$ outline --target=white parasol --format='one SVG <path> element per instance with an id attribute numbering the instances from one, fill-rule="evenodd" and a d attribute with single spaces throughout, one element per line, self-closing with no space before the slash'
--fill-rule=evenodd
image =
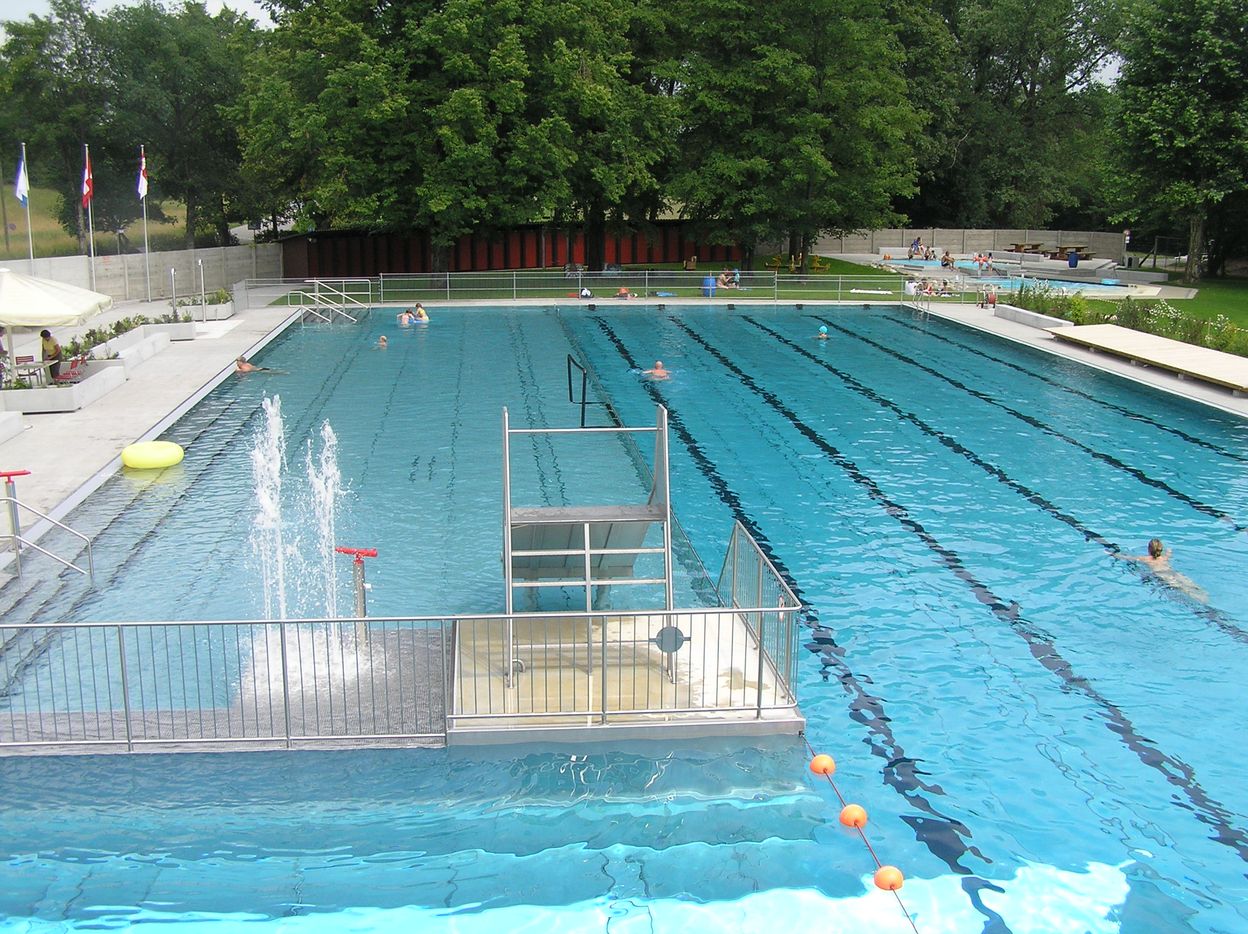
<path id="1" fill-rule="evenodd" d="M 113 299 L 109 296 L 79 287 L 16 272 L 6 268 L 0 268 L 0 325 L 10 330 L 8 344 L 10 372 L 15 372 L 14 345 L 11 329 L 17 327 L 42 328 L 79 325 L 113 305 Z"/>

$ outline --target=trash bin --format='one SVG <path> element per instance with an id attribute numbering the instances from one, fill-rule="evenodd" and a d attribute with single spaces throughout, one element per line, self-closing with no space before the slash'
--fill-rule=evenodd
<path id="1" fill-rule="evenodd" d="M 703 295 L 707 297 L 712 297 L 715 295 L 716 285 L 716 278 L 712 275 L 707 275 L 703 281 Z"/>
<path id="2" fill-rule="evenodd" d="M 1068 266 L 1071 268 L 1075 268 L 1078 266 L 1079 254 L 1073 250 L 1068 252 L 1067 256 Z"/>

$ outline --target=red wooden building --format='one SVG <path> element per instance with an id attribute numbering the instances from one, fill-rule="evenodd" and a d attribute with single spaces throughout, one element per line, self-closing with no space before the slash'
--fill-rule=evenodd
<path id="1" fill-rule="evenodd" d="M 373 234 L 354 231 L 329 231 L 295 235 L 282 239 L 284 275 L 289 278 L 369 277 L 384 274 L 432 272 L 432 249 L 426 232 L 403 234 L 390 232 Z M 449 270 L 454 272 L 549 268 L 584 262 L 586 253 L 583 235 L 532 224 L 495 235 L 469 235 L 461 238 L 450 252 Z M 737 246 L 713 245 L 696 241 L 686 234 L 686 223 L 678 221 L 659 221 L 649 235 L 638 233 L 606 236 L 605 263 L 627 265 L 683 262 L 691 256 L 697 256 L 701 265 L 740 261 L 743 253 Z"/>

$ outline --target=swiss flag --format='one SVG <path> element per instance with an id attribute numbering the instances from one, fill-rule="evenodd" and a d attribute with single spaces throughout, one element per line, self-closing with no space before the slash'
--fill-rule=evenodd
<path id="1" fill-rule="evenodd" d="M 89 155 L 89 151 L 84 148 L 84 155 L 85 159 L 84 172 L 82 186 L 82 204 L 83 208 L 89 208 L 93 195 L 93 179 Z"/>

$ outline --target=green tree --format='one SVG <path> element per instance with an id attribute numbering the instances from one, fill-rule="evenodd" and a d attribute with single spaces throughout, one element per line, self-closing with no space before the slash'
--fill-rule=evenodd
<path id="1" fill-rule="evenodd" d="M 243 148 L 243 177 L 250 193 L 253 213 L 294 213 L 298 227 L 315 229 L 334 225 L 375 230 L 413 228 L 411 188 L 418 182 L 417 165 L 420 147 L 426 144 L 422 115 L 408 95 L 410 43 L 405 34 L 406 15 L 419 22 L 416 7 L 383 7 L 354 0 L 333 0 L 313 6 L 288 4 L 278 19 L 278 28 L 264 36 L 262 49 L 247 63 L 248 94 L 232 112 L 237 120 Z"/>
<path id="2" fill-rule="evenodd" d="M 892 221 L 891 201 L 912 191 L 914 167 L 911 151 L 920 119 L 908 100 L 901 72 L 901 49 L 876 5 L 858 0 L 816 0 L 810 3 L 781 2 L 760 8 L 734 0 L 691 3 L 683 11 L 688 37 L 680 64 L 684 125 L 680 139 L 681 163 L 670 189 L 674 200 L 714 241 L 743 243 L 749 251 L 764 241 L 788 238 L 792 252 L 806 252 L 816 236 L 878 225 Z"/>
<path id="3" fill-rule="evenodd" d="M 100 76 L 109 90 L 108 132 L 111 152 L 125 153 L 119 175 L 132 183 L 137 173 L 138 144 L 146 144 L 152 187 L 149 199 L 173 198 L 186 204 L 186 247 L 193 248 L 197 231 L 215 231 L 215 242 L 228 243 L 230 222 L 239 218 L 229 207 L 243 184 L 239 175 L 240 147 L 235 127 L 229 115 L 243 93 L 239 63 L 253 53 L 256 43 L 255 23 L 226 9 L 209 16 L 202 2 L 188 0 L 171 12 L 152 0 L 134 6 L 113 8 L 101 21 L 99 32 L 105 49 Z M 137 204 L 133 184 L 126 185 L 126 197 Z"/>
<path id="4" fill-rule="evenodd" d="M 934 156 L 940 160 L 914 209 L 924 222 L 939 225 L 1042 227 L 1059 211 L 1073 206 L 1079 198 L 1082 154 L 1074 145 L 1082 132 L 1098 132 L 1103 111 L 1093 91 L 1122 31 L 1122 0 L 1054 0 L 1040 4 L 1030 0 L 962 0 L 943 9 L 956 40 L 962 78 L 945 90 L 957 104 L 959 132 L 952 138 L 953 147 Z"/>
<path id="5" fill-rule="evenodd" d="M 1242 204 L 1242 195 L 1248 188 L 1248 91 L 1243 77 L 1248 73 L 1248 4 L 1245 0 L 1142 0 L 1132 16 L 1123 46 L 1123 66 L 1119 82 L 1120 108 L 1118 123 L 1123 186 L 1145 210 L 1152 208 L 1183 222 L 1188 232 L 1188 260 L 1184 278 L 1195 281 L 1201 274 L 1201 256 L 1206 252 L 1209 220 L 1229 198 Z"/>
<path id="6" fill-rule="evenodd" d="M 81 248 L 86 249 L 87 220 L 81 204 L 85 143 L 100 140 L 108 103 L 106 86 L 97 79 L 105 56 L 100 40 L 99 20 L 84 0 L 52 0 L 50 17 L 32 16 L 26 20 L 5 22 L 6 42 L 0 50 L 0 71 L 4 76 L 6 129 L 14 139 L 27 141 L 32 184 L 56 189 L 61 195 L 60 219 L 66 230 L 78 234 Z M 116 223 L 108 207 L 112 199 L 97 188 L 103 224 Z M 108 163 L 107 146 L 93 147 L 93 165 L 98 167 Z"/>

